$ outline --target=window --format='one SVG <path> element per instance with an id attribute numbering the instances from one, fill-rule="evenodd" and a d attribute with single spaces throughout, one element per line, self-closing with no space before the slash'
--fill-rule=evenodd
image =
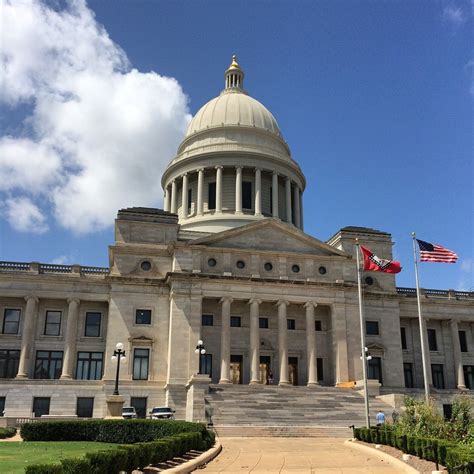
<path id="1" fill-rule="evenodd" d="M 379 335 L 379 325 L 378 321 L 367 321 L 365 322 L 366 326 L 366 334 L 369 335 Z"/>
<path id="2" fill-rule="evenodd" d="M 318 270 L 318 271 L 321 275 L 325 275 L 327 272 L 327 271 L 326 267 L 322 266 L 320 266 Z"/>
<path id="3" fill-rule="evenodd" d="M 34 397 L 33 400 L 33 416 L 36 417 L 40 417 L 43 415 L 49 415 L 50 407 L 50 397 Z"/>
<path id="4" fill-rule="evenodd" d="M 134 349 L 133 373 L 133 380 L 148 380 L 149 360 L 149 349 Z"/>
<path id="5" fill-rule="evenodd" d="M 2 396 L 4 397 L 0 397 L 0 417 L 3 417 L 5 413 L 5 405 L 6 397 Z"/>
<path id="6" fill-rule="evenodd" d="M 63 355 L 63 351 L 37 351 L 34 378 L 37 379 L 59 379 L 61 375 L 62 367 Z"/>
<path id="7" fill-rule="evenodd" d="M 241 317 L 237 316 L 231 316 L 230 322 L 230 326 L 233 327 L 241 327 Z"/>
<path id="8" fill-rule="evenodd" d="M 295 319 L 287 319 L 287 329 L 290 330 L 295 330 L 296 328 L 296 323 Z"/>
<path id="9" fill-rule="evenodd" d="M 211 354 L 205 353 L 207 354 L 200 355 L 200 360 L 199 362 L 200 366 L 200 370 L 199 370 L 201 374 L 206 374 L 212 377 L 212 354 Z"/>
<path id="10" fill-rule="evenodd" d="M 83 380 L 99 380 L 102 378 L 103 364 L 103 352 L 78 352 L 76 370 L 76 379 Z"/>
<path id="11" fill-rule="evenodd" d="M 269 325 L 269 321 L 268 318 L 261 317 L 263 318 L 259 318 L 259 328 L 264 329 L 268 329 Z"/>
<path id="12" fill-rule="evenodd" d="M 270 210 L 270 214 L 273 214 L 273 188 L 271 187 L 269 188 L 270 196 L 269 194 Z"/>
<path id="13" fill-rule="evenodd" d="M 324 379 L 323 364 L 323 360 L 322 358 L 318 358 L 316 359 L 317 365 L 317 380 L 319 381 L 323 381 Z"/>
<path id="14" fill-rule="evenodd" d="M 209 258 L 207 263 L 208 263 L 209 268 L 210 267 L 215 267 L 217 263 L 216 259 L 214 258 Z"/>
<path id="15" fill-rule="evenodd" d="M 207 314 L 203 314 L 202 317 L 202 326 L 213 326 L 213 315 Z"/>
<path id="16" fill-rule="evenodd" d="M 97 312 L 86 312 L 85 332 L 85 336 L 90 337 L 100 337 L 101 319 L 101 313 Z"/>
<path id="17" fill-rule="evenodd" d="M 147 398 L 145 397 L 131 397 L 131 400 L 130 405 L 135 408 L 137 415 L 138 418 L 146 418 L 147 412 L 146 414 L 147 406 Z"/>
<path id="18" fill-rule="evenodd" d="M 238 260 L 236 263 L 237 268 L 241 269 L 245 268 L 245 262 L 242 260 Z"/>
<path id="19" fill-rule="evenodd" d="M 191 211 L 192 203 L 192 189 L 190 188 L 188 189 L 187 200 L 187 205 L 188 215 Z"/>
<path id="20" fill-rule="evenodd" d="M 432 351 L 436 351 L 438 350 L 436 334 L 436 330 L 434 329 L 429 329 L 427 330 L 428 336 L 428 340 L 429 350 Z"/>
<path id="21" fill-rule="evenodd" d="M 368 379 L 373 379 L 378 380 L 382 385 L 382 375 L 381 358 L 379 357 L 372 357 L 372 359 L 368 361 Z"/>
<path id="22" fill-rule="evenodd" d="M 291 270 L 292 268 L 292 272 L 297 273 L 301 272 L 300 271 L 300 266 L 296 264 L 294 264 L 293 266 L 292 264 Z"/>
<path id="23" fill-rule="evenodd" d="M 463 368 L 465 383 L 466 388 L 471 389 L 469 390 L 474 390 L 474 365 L 464 365 Z"/>
<path id="24" fill-rule="evenodd" d="M 147 325 L 151 325 L 151 310 L 147 309 L 137 309 L 136 312 L 136 321 L 135 319 L 136 324 Z"/>
<path id="25" fill-rule="evenodd" d="M 273 270 L 273 266 L 272 263 L 268 262 L 267 261 L 264 265 L 264 269 L 267 271 L 271 271 Z"/>
<path id="26" fill-rule="evenodd" d="M 461 352 L 468 352 L 467 342 L 466 331 L 459 331 L 460 348 Z"/>
<path id="27" fill-rule="evenodd" d="M 15 378 L 18 372 L 18 368 L 20 355 L 20 350 L 0 350 L 0 378 L 5 378 L 10 379 Z"/>
<path id="28" fill-rule="evenodd" d="M 438 389 L 444 389 L 445 387 L 444 381 L 443 366 L 442 364 L 431 364 L 432 376 L 433 382 L 433 386 Z"/>
<path id="29" fill-rule="evenodd" d="M 245 209 L 252 209 L 252 184 L 251 182 L 243 181 L 242 184 L 242 208 Z"/>
<path id="30" fill-rule="evenodd" d="M 315 320 L 315 331 L 322 331 L 322 321 L 320 320 Z"/>
<path id="31" fill-rule="evenodd" d="M 76 415 L 80 418 L 92 418 L 93 416 L 94 397 L 78 397 L 77 400 L 76 411 Z"/>
<path id="32" fill-rule="evenodd" d="M 46 311 L 44 333 L 44 335 L 56 336 L 60 336 L 61 318 L 62 314 L 61 311 Z"/>
<path id="33" fill-rule="evenodd" d="M 412 363 L 404 363 L 403 365 L 404 371 L 405 388 L 412 388 L 414 387 L 413 380 L 413 372 Z"/>
<path id="34" fill-rule="evenodd" d="M 445 420 L 450 421 L 452 417 L 452 404 L 443 404 L 443 416 Z"/>
<path id="35" fill-rule="evenodd" d="M 216 208 L 216 183 L 214 182 L 210 182 L 212 183 L 208 183 L 208 209 L 211 210 L 215 210 Z"/>
<path id="36" fill-rule="evenodd" d="M 374 284 L 374 279 L 371 277 L 369 276 L 365 278 L 365 283 L 370 286 Z"/>
<path id="37" fill-rule="evenodd" d="M 146 260 L 145 260 L 141 262 L 140 266 L 143 271 L 148 271 L 150 270 L 152 266 L 150 261 Z"/>
<path id="38" fill-rule="evenodd" d="M 19 334 L 19 329 L 21 310 L 19 309 L 5 309 L 4 314 L 3 326 L 2 331 L 3 334 Z"/>
<path id="39" fill-rule="evenodd" d="M 402 327 L 400 328 L 401 332 L 401 345 L 403 350 L 406 350 L 407 348 L 406 331 L 405 327 Z"/>

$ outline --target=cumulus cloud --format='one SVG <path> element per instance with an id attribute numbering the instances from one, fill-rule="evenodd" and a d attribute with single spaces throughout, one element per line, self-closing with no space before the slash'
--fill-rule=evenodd
<path id="1" fill-rule="evenodd" d="M 10 225 L 16 230 L 22 232 L 28 232 L 38 234 L 45 233 L 48 229 L 45 216 L 37 206 L 29 199 L 25 197 L 20 197 L 18 198 L 10 198 L 6 200 L 4 214 Z"/>
<path id="2" fill-rule="evenodd" d="M 458 286 L 461 290 L 470 291 L 474 291 L 474 258 L 465 258 L 460 261 L 460 268 L 461 274 Z"/>
<path id="3" fill-rule="evenodd" d="M 161 205 L 162 193 L 160 179 L 164 168 L 173 155 L 190 119 L 186 96 L 176 80 L 151 71 L 145 73 L 131 68 L 125 53 L 108 35 L 83 0 L 70 0 L 59 10 L 39 0 L 3 0 L 3 46 L 0 56 L 0 71 L 3 81 L 0 91 L 0 100 L 12 108 L 29 106 L 21 134 L 0 137 L 0 192 L 5 200 L 29 202 L 44 219 L 48 209 L 61 226 L 79 233 L 92 232 L 111 225 L 118 208 L 135 205 L 150 206 Z M 31 211 L 32 222 L 38 223 L 38 219 Z"/>
<path id="4" fill-rule="evenodd" d="M 467 20 L 467 15 L 459 5 L 458 7 L 455 3 L 450 3 L 443 8 L 443 19 L 450 24 L 456 28 L 464 24 Z"/>

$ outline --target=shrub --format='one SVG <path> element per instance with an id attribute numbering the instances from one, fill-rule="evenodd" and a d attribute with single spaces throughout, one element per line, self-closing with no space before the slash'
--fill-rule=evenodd
<path id="1" fill-rule="evenodd" d="M 4 439 L 14 437 L 17 431 L 16 428 L 10 427 L 8 428 L 0 428 L 0 439 Z"/>
<path id="2" fill-rule="evenodd" d="M 456 447 L 452 447 L 447 449 L 446 458 L 446 467 L 448 468 L 448 472 L 452 473 L 461 474 L 472 474 L 474 471 L 474 446 L 467 446 L 459 445 Z M 459 466 L 464 466 L 463 468 L 459 468 Z"/>
<path id="3" fill-rule="evenodd" d="M 64 473 L 62 465 L 58 464 L 37 464 L 33 465 L 30 465 L 25 468 L 25 474 L 62 474 Z"/>

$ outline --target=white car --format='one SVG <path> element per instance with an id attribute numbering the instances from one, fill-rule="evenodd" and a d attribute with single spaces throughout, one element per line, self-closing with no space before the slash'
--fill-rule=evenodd
<path id="1" fill-rule="evenodd" d="M 136 407 L 123 407 L 122 410 L 122 417 L 125 419 L 135 419 L 137 418 L 137 414 L 135 408 Z"/>
<path id="2" fill-rule="evenodd" d="M 149 413 L 150 420 L 151 419 L 174 419 L 174 413 L 176 412 L 168 407 L 154 407 Z"/>

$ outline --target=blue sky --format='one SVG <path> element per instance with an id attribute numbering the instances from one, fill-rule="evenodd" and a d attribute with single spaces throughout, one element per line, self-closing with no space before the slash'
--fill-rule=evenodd
<path id="1" fill-rule="evenodd" d="M 37 43 L 37 57 L 51 61 L 52 67 L 44 68 L 23 52 L 14 71 L 7 77 L 0 117 L 3 131 L 0 151 L 7 150 L 3 171 L 12 174 L 12 160 L 21 155 L 27 168 L 33 155 L 38 157 L 27 177 L 21 169 L 0 181 L 2 200 L 0 259 L 10 261 L 37 261 L 108 266 L 107 245 L 113 243 L 113 215 L 120 206 L 141 205 L 162 207 L 159 175 L 176 148 L 188 118 L 223 88 L 223 73 L 234 52 L 246 74 L 245 88 L 274 114 L 295 158 L 308 178 L 304 197 L 305 231 L 324 241 L 346 225 L 366 226 L 390 232 L 395 242 L 394 255 L 405 267 L 397 279 L 398 286 L 415 286 L 410 233 L 415 230 L 420 239 L 444 245 L 460 255 L 457 265 L 424 263 L 421 267 L 421 284 L 427 288 L 458 288 L 474 290 L 472 124 L 473 72 L 471 3 L 467 1 L 233 1 L 92 1 L 74 6 L 83 26 L 71 33 L 63 2 L 40 3 L 26 0 L 24 7 L 31 9 L 35 34 L 26 22 L 3 40 L 13 55 Z M 41 32 L 53 36 L 61 48 L 42 43 Z M 54 15 L 61 15 L 65 27 L 55 31 Z M 79 97 L 82 106 L 70 107 L 70 97 Z M 14 210 L 19 211 L 25 220 L 14 222 Z M 135 122 L 124 117 L 131 109 Z M 111 169 L 110 183 L 104 178 Z"/>

